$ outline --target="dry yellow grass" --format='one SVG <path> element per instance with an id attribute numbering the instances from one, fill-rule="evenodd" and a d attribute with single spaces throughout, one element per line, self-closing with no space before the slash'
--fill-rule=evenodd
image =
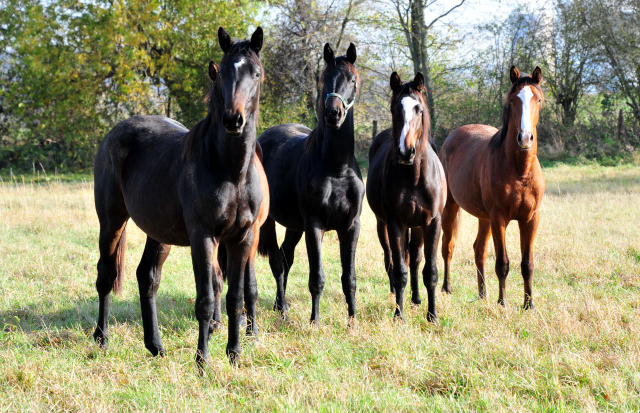
<path id="1" fill-rule="evenodd" d="M 511 265 L 505 310 L 495 304 L 498 289 L 491 246 L 489 260 L 488 301 L 477 301 L 472 247 L 477 222 L 465 214 L 460 239 L 453 259 L 453 295 L 438 295 L 439 326 L 426 323 L 424 307 L 407 309 L 405 325 L 392 322 L 393 308 L 371 211 L 365 206 L 357 258 L 359 323 L 348 329 L 339 276 L 340 271 L 336 235 L 328 233 L 323 248 L 327 283 L 321 304 L 322 327 L 309 327 L 310 299 L 307 287 L 307 263 L 304 243 L 299 244 L 288 293 L 292 310 L 286 323 L 269 309 L 276 290 L 265 259 L 258 260 L 260 342 L 244 340 L 243 368 L 231 368 L 224 355 L 226 331 L 212 336 L 212 363 L 205 377 L 198 376 L 193 359 L 197 340 L 196 320 L 193 315 L 194 284 L 188 248 L 174 248 L 165 266 L 158 298 L 159 320 L 168 357 L 153 359 L 143 346 L 135 269 L 142 253 L 144 234 L 130 224 L 124 294 L 114 299 L 111 321 L 111 349 L 99 352 L 91 338 L 97 312 L 97 297 L 94 289 L 98 226 L 93 206 L 92 183 L 0 184 L 0 356 L 0 411 L 159 411 L 285 410 L 460 411 L 640 411 L 640 168 L 632 166 L 609 168 L 594 165 L 545 168 L 547 187 L 535 250 L 534 311 L 522 311 L 522 281 L 520 275 L 517 225 L 512 223 L 506 232 Z"/>

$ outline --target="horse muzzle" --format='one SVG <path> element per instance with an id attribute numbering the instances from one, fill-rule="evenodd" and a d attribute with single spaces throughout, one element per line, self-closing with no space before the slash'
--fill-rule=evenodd
<path id="1" fill-rule="evenodd" d="M 405 165 L 413 165 L 415 160 L 416 152 L 416 147 L 412 147 L 410 148 L 404 152 L 398 151 L 398 156 L 397 158 L 399 163 Z"/>
<path id="2" fill-rule="evenodd" d="M 238 136 L 242 133 L 245 122 L 244 116 L 241 111 L 237 111 L 225 110 L 222 117 L 222 122 L 223 126 L 228 134 L 234 136 Z"/>
<path id="3" fill-rule="evenodd" d="M 343 121 L 342 111 L 338 108 L 327 108 L 325 112 L 325 122 L 328 128 L 335 130 L 339 129 L 342 125 Z"/>
<path id="4" fill-rule="evenodd" d="M 534 140 L 534 135 L 530 132 L 519 132 L 517 138 L 517 142 L 518 144 L 521 149 L 528 149 L 532 147 Z"/>

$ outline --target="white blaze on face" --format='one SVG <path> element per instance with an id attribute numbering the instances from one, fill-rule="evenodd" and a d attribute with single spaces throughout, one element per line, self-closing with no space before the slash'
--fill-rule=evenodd
<path id="1" fill-rule="evenodd" d="M 239 61 L 234 64 L 235 70 L 236 68 L 236 73 L 239 72 L 240 65 L 241 67 L 245 62 L 244 58 L 241 58 Z"/>
<path id="2" fill-rule="evenodd" d="M 405 150 L 405 143 L 406 137 L 409 131 L 410 124 L 415 114 L 414 108 L 420 103 L 413 98 L 406 96 L 401 101 L 403 107 L 404 117 L 404 125 L 401 133 L 399 145 L 400 152 L 404 154 Z"/>
<path id="3" fill-rule="evenodd" d="M 524 86 L 518 94 L 518 96 L 522 102 L 523 106 L 522 108 L 521 131 L 526 132 L 532 133 L 531 108 L 531 100 L 534 95 L 531 89 L 531 86 Z"/>

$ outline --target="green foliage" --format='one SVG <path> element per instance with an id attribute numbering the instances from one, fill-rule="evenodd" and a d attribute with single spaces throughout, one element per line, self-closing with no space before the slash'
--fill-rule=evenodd
<path id="1" fill-rule="evenodd" d="M 167 114 L 190 126 L 203 117 L 206 111 L 203 99 L 210 82 L 205 74 L 209 58 L 220 59 L 222 53 L 217 47 L 217 30 L 220 25 L 227 27 L 232 35 L 244 38 L 259 6 L 247 1 L 161 1 L 123 0 L 105 3 L 64 0 L 56 2 L 42 2 L 35 0 L 8 0 L 0 2 L 0 19 L 4 24 L 1 42 L 5 62 L 0 69 L 0 103 L 4 112 L 0 117 L 0 136 L 2 143 L 0 166 L 30 167 L 33 161 L 63 168 L 87 168 L 91 163 L 97 146 L 108 130 L 119 121 L 137 114 Z"/>

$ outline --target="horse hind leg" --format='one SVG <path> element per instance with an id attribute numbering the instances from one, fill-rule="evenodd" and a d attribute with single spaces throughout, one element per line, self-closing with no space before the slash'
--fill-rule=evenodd
<path id="1" fill-rule="evenodd" d="M 410 260 L 409 264 L 410 272 L 410 279 L 412 291 L 412 303 L 416 305 L 420 305 L 421 301 L 419 289 L 419 267 L 422 260 L 422 248 L 424 241 L 423 236 L 423 232 L 421 228 L 413 228 L 411 231 L 411 237 L 409 246 L 410 254 Z"/>
<path id="2" fill-rule="evenodd" d="M 390 291 L 391 294 L 395 294 L 395 291 L 393 281 L 393 264 L 390 245 L 387 230 L 387 226 L 382 220 L 378 219 L 377 222 L 377 232 L 380 243 L 383 250 L 384 256 L 384 260 L 385 270 L 387 273 L 389 279 Z"/>
<path id="3" fill-rule="evenodd" d="M 278 245 L 275 222 L 272 218 L 268 217 L 260 229 L 260 234 L 259 251 L 267 253 L 271 270 L 276 282 L 277 290 L 273 310 L 282 313 L 283 315 L 287 313 L 289 309 L 285 294 L 285 269 L 282 257 Z"/>
<path id="4" fill-rule="evenodd" d="M 457 240 L 461 218 L 460 207 L 453 199 L 452 195 L 448 193 L 446 204 L 442 216 L 442 225 L 443 237 L 442 254 L 444 262 L 444 278 L 442 287 L 442 291 L 451 294 L 450 275 L 451 262 Z"/>
<path id="5" fill-rule="evenodd" d="M 99 297 L 99 308 L 97 325 L 93 336 L 96 342 L 105 350 L 108 346 L 108 321 L 109 309 L 111 301 L 110 293 L 114 290 L 114 294 L 120 293 L 124 272 L 124 263 L 126 247 L 126 227 L 128 216 L 121 216 L 113 217 L 102 220 L 99 239 L 99 243 L 100 257 L 97 266 L 98 273 L 96 283 L 96 287 Z"/>
<path id="6" fill-rule="evenodd" d="M 169 254 L 171 245 L 163 244 L 147 236 L 147 240 L 141 261 L 137 269 L 137 277 L 139 289 L 142 318 L 143 322 L 144 338 L 145 347 L 155 356 L 164 356 L 165 352 L 162 343 L 157 320 L 156 295 L 160 283 L 162 267 L 164 262 Z"/>
<path id="7" fill-rule="evenodd" d="M 479 225 L 477 237 L 473 245 L 475 256 L 475 261 L 477 269 L 478 293 L 480 298 L 482 299 L 486 298 L 486 285 L 485 287 L 486 278 L 485 265 L 487 257 L 487 248 L 489 239 L 491 235 L 491 226 L 490 221 L 484 220 L 479 220 Z"/>

